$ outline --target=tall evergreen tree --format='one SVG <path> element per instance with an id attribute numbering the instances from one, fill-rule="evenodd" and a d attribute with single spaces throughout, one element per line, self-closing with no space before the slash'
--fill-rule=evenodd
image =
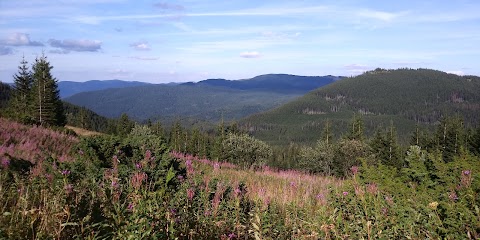
<path id="1" fill-rule="evenodd" d="M 347 136 L 347 139 L 352 140 L 364 141 L 364 124 L 363 120 L 360 116 L 354 115 L 351 123 L 351 127 L 349 132 Z"/>
<path id="2" fill-rule="evenodd" d="M 66 119 L 63 108 L 63 105 L 60 99 L 57 81 L 51 74 L 51 69 L 53 68 L 47 60 L 47 58 L 43 53 L 42 56 L 35 59 L 35 62 L 32 67 L 33 73 L 33 80 L 32 91 L 35 121 L 42 125 L 64 126 Z"/>
<path id="3" fill-rule="evenodd" d="M 23 55 L 22 61 L 19 63 L 21 64 L 18 68 L 18 72 L 14 76 L 14 85 L 12 95 L 10 102 L 10 111 L 13 118 L 19 121 L 26 123 L 31 123 L 33 120 L 32 97 L 31 91 L 33 82 L 33 78 L 32 73 L 27 65 L 28 63 Z"/>

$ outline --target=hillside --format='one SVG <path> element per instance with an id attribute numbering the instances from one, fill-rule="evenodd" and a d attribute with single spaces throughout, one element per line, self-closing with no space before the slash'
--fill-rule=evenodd
<path id="1" fill-rule="evenodd" d="M 406 139 L 414 129 L 416 124 L 427 126 L 434 124 L 443 116 L 459 114 L 465 118 L 467 124 L 477 123 L 480 119 L 480 78 L 473 76 L 467 76 L 463 77 L 434 70 L 422 69 L 415 70 L 409 69 L 388 70 L 378 69 L 358 76 L 337 81 L 329 85 L 311 92 L 300 98 L 268 112 L 257 114 L 241 121 L 242 125 L 259 138 L 277 144 L 286 144 L 290 142 L 312 142 L 319 138 L 323 130 L 325 121 L 329 120 L 332 124 L 332 131 L 336 133 L 337 137 L 347 129 L 350 121 L 354 114 L 362 115 L 365 122 L 367 133 L 371 134 L 378 125 L 389 126 L 392 121 L 402 139 Z"/>
<path id="2" fill-rule="evenodd" d="M 81 92 L 93 91 L 106 89 L 113 88 L 120 88 L 138 86 L 148 85 L 149 83 L 134 81 L 110 80 L 90 80 L 92 81 L 80 82 L 66 81 L 62 81 L 58 82 L 58 87 L 60 91 L 60 97 L 65 98 Z"/>
<path id="3" fill-rule="evenodd" d="M 268 110 L 294 99 L 309 91 L 334 81 L 337 77 L 304 77 L 289 75 L 266 75 L 247 80 L 236 81 L 220 80 L 208 80 L 197 83 L 186 83 L 178 85 L 154 85 L 97 91 L 80 93 L 65 99 L 65 101 L 88 108 L 101 115 L 108 117 L 117 118 L 123 113 L 127 113 L 132 118 L 138 120 L 144 120 L 148 119 L 157 120 L 173 119 L 179 117 L 195 118 L 202 121 L 217 121 L 221 119 L 230 120 L 239 119 L 248 115 Z"/>

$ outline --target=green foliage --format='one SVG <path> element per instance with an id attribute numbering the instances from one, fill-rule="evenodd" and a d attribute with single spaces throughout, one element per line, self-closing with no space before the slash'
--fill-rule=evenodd
<path id="1" fill-rule="evenodd" d="M 360 165 L 360 159 L 365 157 L 369 154 L 370 150 L 368 145 L 362 141 L 354 140 L 344 139 L 338 142 L 333 163 L 333 170 L 337 176 L 348 176 L 352 166 L 356 166 Z"/>
<path id="2" fill-rule="evenodd" d="M 246 134 L 237 134 L 229 133 L 223 141 L 222 143 L 225 153 L 225 160 L 243 167 L 248 168 L 252 166 L 260 166 L 265 163 L 267 159 L 271 157 L 272 153 L 272 150 L 266 143 L 256 139 Z"/>
<path id="3" fill-rule="evenodd" d="M 301 148 L 300 153 L 300 157 L 299 168 L 315 173 L 319 173 L 327 175 L 331 175 L 333 172 L 332 170 L 336 151 L 335 146 L 331 143 L 329 143 L 325 140 L 319 140 L 315 146 L 316 147 L 305 147 Z"/>
<path id="4" fill-rule="evenodd" d="M 400 147 L 397 141 L 397 135 L 395 130 L 392 125 L 388 131 L 378 130 L 371 141 L 369 145 L 375 158 L 376 158 L 376 162 L 380 162 L 385 165 L 392 166 L 399 168 L 403 167 L 403 161 Z"/>

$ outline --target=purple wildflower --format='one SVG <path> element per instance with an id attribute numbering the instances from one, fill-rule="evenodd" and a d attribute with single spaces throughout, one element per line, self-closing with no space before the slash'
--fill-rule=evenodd
<path id="1" fill-rule="evenodd" d="M 1 161 L 1 164 L 2 168 L 8 168 L 10 164 L 10 160 L 8 158 L 4 157 L 3 157 Z"/>
<path id="2" fill-rule="evenodd" d="M 234 233 L 231 233 L 228 235 L 228 239 L 232 239 L 236 238 L 236 235 Z"/>
<path id="3" fill-rule="evenodd" d="M 343 196 L 347 196 L 348 194 L 347 190 L 346 192 L 345 190 L 343 193 Z"/>
<path id="4" fill-rule="evenodd" d="M 62 170 L 61 173 L 63 175 L 69 175 L 71 173 L 70 170 Z"/>
<path id="5" fill-rule="evenodd" d="M 470 170 L 466 170 L 462 171 L 462 174 L 466 176 L 470 175 L 471 171 L 470 173 Z"/>
<path id="6" fill-rule="evenodd" d="M 129 203 L 128 207 L 126 208 L 130 211 L 132 211 L 134 207 L 134 204 L 133 203 Z"/>
<path id="7" fill-rule="evenodd" d="M 142 167 L 140 163 L 136 163 L 135 165 L 136 169 L 141 169 Z"/>
<path id="8" fill-rule="evenodd" d="M 187 196 L 189 200 L 192 200 L 194 196 L 195 192 L 194 189 L 190 188 L 188 189 L 187 190 Z"/>

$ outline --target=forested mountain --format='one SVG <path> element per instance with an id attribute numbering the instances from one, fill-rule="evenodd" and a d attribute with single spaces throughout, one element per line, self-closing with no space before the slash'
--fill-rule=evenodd
<path id="1" fill-rule="evenodd" d="M 240 80 L 210 79 L 201 81 L 197 83 L 184 83 L 184 85 L 203 85 L 225 87 L 244 90 L 252 90 L 285 93 L 289 94 L 294 93 L 303 94 L 314 89 L 324 86 L 342 78 L 343 77 L 331 76 L 314 76 L 316 77 L 299 76 L 284 74 L 268 74 L 264 75 L 260 75 L 250 79 Z"/>
<path id="2" fill-rule="evenodd" d="M 337 137 L 347 129 L 351 119 L 355 114 L 361 116 L 364 120 L 367 134 L 371 134 L 379 126 L 388 126 L 393 123 L 402 139 L 406 139 L 414 130 L 416 125 L 429 126 L 436 123 L 443 116 L 452 116 L 459 115 L 465 119 L 466 124 L 476 124 L 480 119 L 480 78 L 475 76 L 459 76 L 429 69 L 403 69 L 393 70 L 377 69 L 355 77 L 347 78 L 311 92 L 300 98 L 268 112 L 257 114 L 243 120 L 241 124 L 253 134 L 261 139 L 280 144 L 285 144 L 291 142 L 312 142 L 320 138 L 326 122 L 329 121 L 330 132 L 336 133 Z"/>
<path id="3" fill-rule="evenodd" d="M 90 80 L 92 81 L 80 82 L 66 81 L 62 81 L 58 83 L 61 98 L 65 98 L 81 92 L 93 91 L 106 89 L 113 88 L 120 88 L 138 86 L 148 85 L 149 83 L 134 81 L 110 80 Z"/>
<path id="4" fill-rule="evenodd" d="M 64 100 L 68 102 L 86 107 L 103 116 L 115 118 L 119 117 L 122 113 L 126 113 L 135 120 L 160 120 L 173 119 L 179 117 L 197 118 L 198 120 L 217 121 L 221 119 L 227 120 L 238 119 L 254 113 L 265 111 L 291 100 L 309 91 L 332 82 L 339 78 L 334 76 L 320 77 L 305 77 L 289 75 L 266 75 L 247 80 L 236 81 L 220 80 L 207 80 L 196 83 L 186 83 L 178 85 L 152 85 L 126 88 L 110 89 L 99 91 L 79 93 Z"/>

